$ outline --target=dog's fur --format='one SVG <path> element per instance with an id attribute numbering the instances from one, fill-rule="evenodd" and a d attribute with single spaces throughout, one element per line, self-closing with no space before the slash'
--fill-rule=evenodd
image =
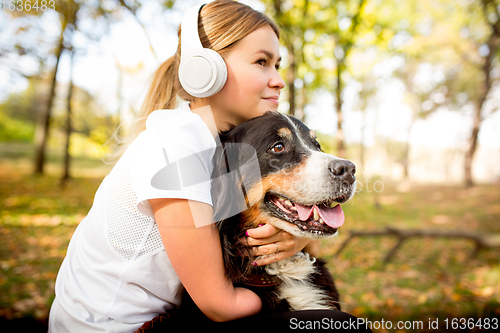
<path id="1" fill-rule="evenodd" d="M 274 112 L 270 112 L 248 121 L 221 135 L 222 145 L 215 152 L 212 191 L 215 217 L 220 234 L 226 272 L 235 284 L 249 288 L 258 294 L 263 302 L 263 311 L 281 311 L 315 309 L 340 309 L 338 294 L 331 276 L 321 260 L 317 260 L 303 251 L 289 258 L 261 267 L 252 266 L 251 248 L 243 240 L 246 231 L 259 225 L 269 223 L 296 236 L 319 239 L 334 236 L 338 230 L 312 219 L 301 221 L 277 207 L 276 201 L 285 199 L 307 206 L 346 202 L 353 196 L 356 188 L 354 163 L 324 153 L 316 139 L 315 134 L 297 119 Z M 249 279 L 255 280 L 255 275 L 281 282 L 277 285 L 265 287 L 248 284 Z M 261 172 L 251 162 L 256 156 Z M 236 202 L 241 195 L 244 190 L 244 203 Z M 236 207 L 240 213 L 231 217 Z"/>

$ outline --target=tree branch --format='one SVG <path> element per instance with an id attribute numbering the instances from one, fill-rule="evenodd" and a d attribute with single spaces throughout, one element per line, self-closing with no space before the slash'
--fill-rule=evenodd
<path id="1" fill-rule="evenodd" d="M 474 242 L 476 246 L 472 254 L 471 252 L 471 257 L 475 257 L 481 249 L 500 247 L 500 234 L 490 234 L 486 235 L 480 233 L 466 232 L 458 230 L 432 230 L 410 229 L 403 229 L 389 228 L 389 227 L 384 230 L 376 231 L 351 231 L 349 236 L 341 245 L 335 254 L 336 257 L 344 250 L 350 241 L 357 237 L 378 236 L 394 236 L 398 238 L 398 242 L 396 244 L 383 259 L 384 264 L 390 262 L 397 251 L 408 238 L 415 237 L 428 237 L 451 238 L 463 238 Z"/>

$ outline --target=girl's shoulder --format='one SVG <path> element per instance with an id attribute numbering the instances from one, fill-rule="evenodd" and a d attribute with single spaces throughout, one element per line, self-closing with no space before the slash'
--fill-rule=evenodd
<path id="1" fill-rule="evenodd" d="M 163 127 L 167 126 L 173 128 L 187 124 L 191 123 L 194 125 L 202 125 L 200 117 L 192 112 L 189 107 L 189 103 L 185 102 L 175 109 L 161 109 L 154 111 L 147 117 L 146 124 L 146 129 L 156 129 L 159 127 Z"/>
<path id="2" fill-rule="evenodd" d="M 156 110 L 149 115 L 146 122 L 146 130 L 142 132 L 138 139 L 142 144 L 160 146 L 168 150 L 177 151 L 182 151 L 186 153 L 190 153 L 212 149 L 216 146 L 215 140 L 206 124 L 199 115 L 191 111 L 188 103 L 184 103 L 177 108 L 172 110 Z"/>

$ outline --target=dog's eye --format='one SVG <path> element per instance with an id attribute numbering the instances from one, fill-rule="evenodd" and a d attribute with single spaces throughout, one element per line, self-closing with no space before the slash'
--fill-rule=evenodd
<path id="1" fill-rule="evenodd" d="M 284 151 L 285 149 L 285 147 L 283 143 L 280 142 L 276 144 L 270 149 L 275 153 L 280 153 Z"/>
<path id="2" fill-rule="evenodd" d="M 318 150 L 321 150 L 321 146 L 319 142 L 318 141 L 314 141 L 314 144 Z"/>

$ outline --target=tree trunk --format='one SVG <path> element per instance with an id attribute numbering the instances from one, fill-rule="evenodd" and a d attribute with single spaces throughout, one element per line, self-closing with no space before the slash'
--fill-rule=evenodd
<path id="1" fill-rule="evenodd" d="M 360 164 L 361 168 L 360 168 L 364 173 L 365 161 L 365 147 L 364 143 L 365 139 L 365 132 L 367 123 L 367 119 L 366 110 L 362 108 L 362 117 L 363 115 L 362 124 L 361 133 L 359 157 L 360 159 Z M 359 169 L 358 167 L 358 171 L 359 173 Z"/>
<path id="2" fill-rule="evenodd" d="M 298 112 L 296 112 L 296 117 L 303 122 L 307 121 L 306 120 L 305 111 L 305 107 L 306 107 L 308 102 L 308 98 L 306 89 L 305 85 L 305 83 L 301 89 L 300 88 L 301 103 L 299 107 Z"/>
<path id="3" fill-rule="evenodd" d="M 287 46 L 287 48 L 289 53 L 288 58 L 289 63 L 287 77 L 289 94 L 288 98 L 289 102 L 289 115 L 295 116 L 296 110 L 296 102 L 295 104 L 296 91 L 294 83 L 295 83 L 296 73 L 295 50 L 291 40 Z"/>
<path id="4" fill-rule="evenodd" d="M 475 185 L 472 178 L 472 163 L 473 159 L 477 146 L 477 140 L 480 127 L 481 119 L 481 107 L 478 102 L 475 109 L 472 131 L 471 135 L 469 139 L 469 146 L 465 154 L 465 187 L 471 187 Z"/>
<path id="5" fill-rule="evenodd" d="M 288 67 L 286 75 L 286 79 L 288 87 L 288 95 L 289 109 L 288 114 L 295 117 L 296 109 L 296 105 L 295 101 L 296 91 L 294 83 L 296 76 L 296 56 L 294 46 L 292 40 L 291 41 L 292 35 L 290 31 L 289 26 L 282 25 L 283 30 L 289 33 L 288 37 L 285 41 L 288 53 Z M 278 22 L 282 23 L 283 12 L 281 8 L 282 0 L 274 0 L 273 3 L 275 18 Z"/>
<path id="6" fill-rule="evenodd" d="M 343 63 L 338 60 L 337 63 L 337 75 L 336 98 L 336 103 L 337 125 L 337 132 L 336 136 L 337 142 L 337 156 L 341 158 L 345 158 L 344 134 L 342 127 L 343 118 L 342 109 L 342 102 L 341 95 L 342 89 L 341 82 L 341 78 Z"/>
<path id="7" fill-rule="evenodd" d="M 74 53 L 72 50 L 70 53 L 70 72 L 68 92 L 67 99 L 67 107 L 66 130 L 66 140 L 64 156 L 64 160 L 63 175 L 61 179 L 61 186 L 64 187 L 67 181 L 70 177 L 70 158 L 71 160 L 70 151 L 70 140 L 72 129 L 72 124 L 71 120 L 72 116 L 72 107 L 71 105 L 73 89 L 73 77 Z"/>
<path id="8" fill-rule="evenodd" d="M 412 113 L 410 123 L 408 130 L 408 135 L 406 139 L 405 146 L 403 154 L 403 158 L 402 162 L 404 174 L 404 179 L 407 180 L 409 179 L 409 163 L 410 165 L 409 159 L 411 148 L 411 142 L 410 144 L 411 135 L 415 122 L 417 118 L 418 111 L 416 111 L 412 105 L 411 110 Z"/>
<path id="9" fill-rule="evenodd" d="M 359 0 L 358 12 L 353 17 L 351 26 L 349 30 L 349 35 L 343 38 L 339 38 L 334 36 L 335 46 L 341 46 L 342 50 L 342 54 L 337 55 L 334 50 L 334 57 L 337 62 L 337 76 L 336 99 L 337 129 L 337 153 L 339 158 L 345 158 L 346 154 L 345 150 L 344 133 L 342 127 L 343 118 L 342 109 L 342 100 L 341 95 L 343 87 L 342 88 L 341 76 L 346 66 L 346 60 L 355 43 L 357 26 L 358 27 L 361 20 L 361 15 L 366 2 L 365 0 Z"/>
<path id="10" fill-rule="evenodd" d="M 480 89 L 479 98 L 475 106 L 474 119 L 468 148 L 465 154 L 464 176 L 465 180 L 465 186 L 470 187 L 474 185 L 472 177 L 472 164 L 474 155 L 476 151 L 479 130 L 482 121 L 481 114 L 482 108 L 492 87 L 491 74 L 492 61 L 499 47 L 500 41 L 500 32 L 493 29 L 488 41 L 489 52 L 484 59 L 484 63 L 482 69 L 485 79 Z"/>
<path id="11" fill-rule="evenodd" d="M 52 108 L 55 95 L 55 91 L 57 80 L 56 81 L 59 61 L 64 48 L 63 41 L 64 43 L 64 36 L 63 38 L 64 28 L 60 35 L 58 48 L 56 52 L 56 63 L 54 68 L 51 86 L 47 103 L 45 109 L 41 112 L 35 133 L 35 145 L 36 149 L 35 156 L 35 174 L 44 174 L 45 156 L 46 147 L 49 135 L 51 115 Z"/>

